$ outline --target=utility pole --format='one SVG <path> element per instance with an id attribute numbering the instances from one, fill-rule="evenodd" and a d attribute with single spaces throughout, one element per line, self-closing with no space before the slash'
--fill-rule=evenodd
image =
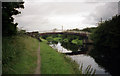
<path id="1" fill-rule="evenodd" d="M 63 31 L 63 25 L 62 27 L 62 33 Z"/>
<path id="2" fill-rule="evenodd" d="M 62 33 L 63 31 L 63 25 L 62 27 Z M 63 51 L 63 46 L 62 48 L 62 53 Z M 63 39 L 62 37 L 62 41 L 63 43 Z"/>
<path id="3" fill-rule="evenodd" d="M 102 23 L 102 17 L 100 22 Z"/>

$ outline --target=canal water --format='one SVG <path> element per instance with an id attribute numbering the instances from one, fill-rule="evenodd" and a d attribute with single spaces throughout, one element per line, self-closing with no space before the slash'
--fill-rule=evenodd
<path id="1" fill-rule="evenodd" d="M 76 49 L 78 53 L 79 52 L 84 51 L 84 53 L 74 54 L 76 55 L 72 54 L 74 55 L 66 55 L 68 56 L 73 60 L 79 64 L 79 69 L 82 63 L 83 65 L 83 72 L 87 67 L 89 65 L 94 69 L 96 69 L 96 74 L 102 74 L 106 76 L 112 76 L 108 73 L 110 72 L 108 72 L 102 67 L 95 62 L 94 58 L 89 55 L 88 53 L 90 52 L 91 46 L 88 47 L 87 45 L 87 50 L 85 51 L 80 49 L 82 48 L 78 47 L 72 49 L 73 46 L 74 48 L 74 45 L 67 44 L 58 42 L 59 43 L 54 44 L 52 43 L 48 44 L 53 48 L 57 50 L 58 52 L 66 54 L 67 53 L 68 54 L 73 52 L 73 51 L 77 52 L 75 51 Z"/>

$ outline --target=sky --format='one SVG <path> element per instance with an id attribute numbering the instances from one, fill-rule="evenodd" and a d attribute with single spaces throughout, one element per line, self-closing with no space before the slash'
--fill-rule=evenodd
<path id="1" fill-rule="evenodd" d="M 64 30 L 70 29 L 74 29 L 76 28 L 81 29 L 89 27 L 94 27 L 99 26 L 96 24 L 100 21 L 101 17 L 103 20 L 107 20 L 111 18 L 113 16 L 117 14 L 118 14 L 118 4 L 119 3 L 110 1 L 110 2 L 100 0 L 103 2 L 95 1 L 79 0 L 26 0 L 24 4 L 25 8 L 23 9 L 19 9 L 21 12 L 21 14 L 14 16 L 15 20 L 18 24 L 18 28 L 23 29 L 27 31 L 35 31 L 44 32 L 52 30 L 56 28 L 57 29 L 62 30 L 62 25 Z"/>

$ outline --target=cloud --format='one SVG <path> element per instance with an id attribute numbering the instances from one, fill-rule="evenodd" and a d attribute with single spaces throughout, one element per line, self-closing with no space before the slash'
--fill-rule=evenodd
<path id="1" fill-rule="evenodd" d="M 35 1 L 31 0 L 24 0 L 27 2 L 32 2 L 30 1 L 37 2 L 118 2 L 120 0 L 33 0 Z"/>
<path id="2" fill-rule="evenodd" d="M 28 31 L 33 31 L 35 30 L 42 31 L 54 29 L 54 28 L 61 29 L 61 26 L 64 26 L 64 29 L 70 29 L 77 28 L 81 29 L 87 27 L 93 27 L 97 24 L 96 23 L 100 20 L 101 16 L 104 20 L 109 18 L 110 17 L 111 17 L 117 13 L 117 3 L 113 2 L 42 2 L 30 1 L 32 2 L 26 1 L 24 5 L 25 5 L 25 9 L 19 11 L 23 12 L 19 15 L 15 16 L 15 21 L 19 23 L 18 27 L 21 28 L 26 29 Z"/>
<path id="3" fill-rule="evenodd" d="M 111 18 L 111 17 L 116 15 L 117 13 L 118 15 L 118 3 L 116 2 L 110 2 L 106 3 L 102 3 L 102 5 L 97 6 L 94 11 L 87 16 L 86 19 L 84 19 L 83 23 L 92 24 L 94 25 L 99 22 L 102 17 L 103 20 L 107 20 Z"/>

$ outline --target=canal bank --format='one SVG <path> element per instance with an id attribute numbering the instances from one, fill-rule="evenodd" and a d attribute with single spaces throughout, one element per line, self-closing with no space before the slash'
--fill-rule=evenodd
<path id="1" fill-rule="evenodd" d="M 41 62 L 41 74 L 80 74 L 79 67 L 78 69 L 78 64 L 77 64 L 73 61 L 71 61 L 71 59 L 67 57 L 63 54 L 58 53 L 57 51 L 50 47 L 47 43 L 47 41 L 42 39 L 42 42 L 40 42 L 40 48 L 41 52 L 40 50 Z"/>
<path id="2" fill-rule="evenodd" d="M 52 48 L 56 49 L 58 52 L 66 54 L 67 53 L 67 56 L 71 58 L 73 61 L 77 62 L 78 66 L 79 64 L 79 70 L 81 68 L 81 64 L 83 64 L 83 71 L 88 67 L 86 66 L 90 66 L 89 65 L 94 69 L 96 70 L 96 74 L 101 74 L 105 75 L 110 76 L 109 72 L 108 72 L 102 67 L 97 63 L 95 62 L 94 58 L 89 55 L 88 53 L 90 52 L 90 48 L 93 46 L 89 45 L 87 46 L 86 44 L 87 51 L 84 51 L 79 48 L 77 48 L 77 50 L 79 53 L 74 55 L 72 54 L 70 54 L 71 52 L 72 53 L 72 49 L 71 51 L 72 48 L 70 48 L 73 46 L 71 45 L 72 46 L 70 47 L 64 48 L 68 45 L 70 45 L 70 44 L 67 44 L 65 47 L 63 43 L 58 42 L 57 44 L 49 44 Z M 68 56 L 68 52 L 69 54 Z"/>

